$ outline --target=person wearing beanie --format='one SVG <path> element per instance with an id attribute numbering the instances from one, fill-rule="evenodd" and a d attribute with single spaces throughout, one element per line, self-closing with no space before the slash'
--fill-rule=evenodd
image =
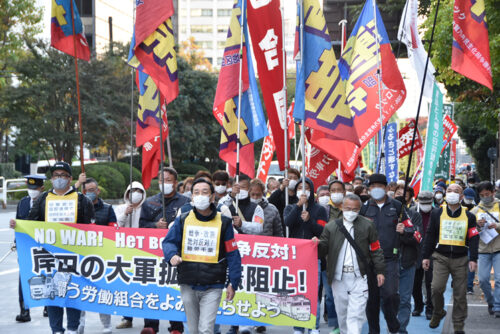
<path id="1" fill-rule="evenodd" d="M 444 200 L 445 190 L 443 187 L 437 186 L 435 187 L 434 188 L 434 205 L 435 207 L 439 207 L 443 204 Z"/>

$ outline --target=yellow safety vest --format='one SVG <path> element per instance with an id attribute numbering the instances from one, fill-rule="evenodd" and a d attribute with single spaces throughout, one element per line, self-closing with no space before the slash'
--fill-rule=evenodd
<path id="1" fill-rule="evenodd" d="M 458 246 L 465 246 L 468 229 L 468 219 L 465 208 L 462 207 L 461 214 L 459 217 L 455 218 L 449 216 L 447 212 L 447 208 L 444 204 L 442 207 L 442 213 L 440 219 L 439 240 L 439 244 L 443 245 Z"/>
<path id="2" fill-rule="evenodd" d="M 75 190 L 74 192 L 62 196 L 49 192 L 46 198 L 45 211 L 45 222 L 70 223 L 77 223 L 78 201 L 78 194 Z"/>
<path id="3" fill-rule="evenodd" d="M 221 215 L 218 211 L 216 215 L 211 221 L 201 221 L 196 218 L 195 214 L 192 210 L 185 219 L 183 231 L 181 255 L 183 261 L 210 263 L 217 263 L 219 259 L 219 251 L 221 235 L 221 230 L 222 224 Z"/>
<path id="4" fill-rule="evenodd" d="M 483 205 L 478 205 L 477 208 L 476 216 L 478 220 L 483 219 L 487 220 L 485 221 L 487 222 L 491 222 L 496 223 L 496 222 L 487 212 L 480 207 Z M 494 203 L 497 205 L 494 205 L 492 209 L 488 209 L 488 211 L 491 215 L 497 219 L 497 221 L 500 220 L 500 203 Z"/>

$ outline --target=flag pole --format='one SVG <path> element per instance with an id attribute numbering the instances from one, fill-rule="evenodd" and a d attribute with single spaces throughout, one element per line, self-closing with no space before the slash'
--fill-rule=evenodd
<path id="1" fill-rule="evenodd" d="M 382 72 L 380 56 L 380 50 L 379 35 L 378 30 L 376 4 L 376 0 L 372 0 L 373 11 L 375 26 L 374 24 L 375 30 L 375 39 L 377 47 L 376 46 L 377 68 L 377 75 L 378 79 L 377 81 L 378 89 L 379 111 L 380 135 L 381 133 L 379 156 L 378 154 L 377 173 L 379 172 L 384 152 L 384 139 L 385 133 L 382 133 L 383 121 L 383 116 L 382 93 L 382 88 L 381 84 Z"/>
<path id="2" fill-rule="evenodd" d="M 164 166 L 164 156 L 163 127 L 163 110 L 160 101 L 160 119 L 159 123 L 160 135 L 160 174 L 159 179 L 161 183 L 162 213 L 162 219 L 166 222 L 165 206 L 164 183 L 164 174 L 163 170 Z M 165 105 L 167 104 L 166 97 L 164 100 Z"/>
<path id="3" fill-rule="evenodd" d="M 239 183 L 240 165 L 240 134 L 241 110 L 242 88 L 242 83 L 243 49 L 244 22 L 245 13 L 246 7 L 245 8 L 246 0 L 242 1 L 240 28 L 240 38 L 239 61 L 239 75 L 238 98 L 238 104 L 237 127 L 237 136 L 236 173 L 236 178 L 235 182 L 238 184 Z M 236 206 L 235 208 L 238 212 L 238 195 L 236 198 Z"/>
<path id="4" fill-rule="evenodd" d="M 132 193 L 133 171 L 133 160 L 134 144 L 133 140 L 134 136 L 134 73 L 134 69 L 135 68 L 131 67 L 131 89 L 130 112 L 130 157 L 129 180 L 130 187 L 129 196 L 129 202 L 132 203 Z M 135 5 L 133 5 L 133 21 L 134 25 L 133 26 L 135 30 Z M 131 228 L 132 226 L 133 214 L 129 214 L 129 222 Z"/>
<path id="5" fill-rule="evenodd" d="M 289 159 L 288 152 L 288 148 L 289 144 L 288 139 L 288 113 L 286 101 L 286 97 L 287 93 L 286 88 L 286 53 L 284 44 L 285 39 L 284 8 L 284 0 L 282 0 L 280 5 L 280 9 L 282 18 L 282 50 L 283 72 L 283 89 L 285 94 L 284 109 L 284 138 L 284 176 L 287 180 L 288 178 Z M 285 192 L 285 208 L 289 203 L 289 199 L 288 186 Z M 289 229 L 287 225 L 286 227 L 285 235 L 288 239 L 289 235 Z"/>
<path id="6" fill-rule="evenodd" d="M 339 23 L 339 24 L 341 27 L 341 54 L 343 53 L 345 44 L 346 32 L 346 27 L 347 21 L 344 17 Z M 341 166 L 341 162 L 339 159 L 338 164 L 338 174 L 337 176 L 339 180 L 343 182 L 343 178 L 341 176 L 342 170 Z"/>
<path id="7" fill-rule="evenodd" d="M 79 135 L 80 147 L 80 157 L 81 173 L 85 173 L 84 159 L 83 138 L 82 126 L 81 103 L 80 97 L 79 74 L 78 66 L 77 49 L 77 43 L 76 36 L 75 25 L 74 4 L 76 7 L 76 3 L 72 0 L 70 5 L 71 9 L 72 28 L 73 34 L 74 55 L 75 71 L 75 75 L 77 96 L 78 118 Z"/>
<path id="8" fill-rule="evenodd" d="M 302 142 L 301 140 L 302 156 L 302 188 L 304 194 L 305 192 L 305 176 L 306 172 L 305 167 L 305 161 L 306 157 L 305 152 L 305 121 L 301 119 L 301 136 Z M 300 0 L 299 14 L 300 22 L 300 31 L 299 29 L 300 35 L 300 66 L 303 67 L 303 49 L 304 19 L 304 10 L 303 6 L 304 6 L 303 0 Z M 307 210 L 306 209 L 306 204 L 303 204 L 303 211 Z"/>
<path id="9" fill-rule="evenodd" d="M 166 140 L 167 142 L 167 151 L 169 162 L 169 167 L 173 168 L 172 156 L 171 149 L 170 138 L 169 140 L 170 130 L 167 134 Z"/>
<path id="10" fill-rule="evenodd" d="M 425 88 L 425 81 L 427 76 L 427 72 L 430 59 L 430 54 L 431 54 L 434 35 L 440 3 L 440 0 L 437 1 L 437 2 L 435 15 L 431 32 L 431 36 L 429 42 L 429 48 L 427 54 L 425 66 L 422 81 L 421 88 L 415 121 L 415 128 L 413 134 L 412 140 L 408 162 L 407 170 L 405 176 L 405 186 L 403 192 L 403 198 L 406 199 L 406 190 L 408 183 L 408 177 L 410 172 L 413 155 L 414 145 L 415 145 L 416 135 L 418 128 L 418 124 L 422 100 Z M 405 205 L 406 207 L 406 203 L 402 203 Z M 423 159 L 421 163 L 422 165 Z"/>

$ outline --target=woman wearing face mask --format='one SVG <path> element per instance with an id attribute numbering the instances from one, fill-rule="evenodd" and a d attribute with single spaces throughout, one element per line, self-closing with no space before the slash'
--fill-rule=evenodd
<path id="1" fill-rule="evenodd" d="M 249 193 L 250 201 L 260 206 L 264 211 L 264 221 L 263 230 L 260 235 L 265 235 L 272 236 L 283 237 L 283 234 L 281 218 L 277 209 L 274 205 L 269 203 L 267 199 L 264 195 L 265 189 L 265 185 L 261 180 L 257 179 L 253 179 L 250 183 Z"/>
<path id="2" fill-rule="evenodd" d="M 342 203 L 346 192 L 344 183 L 338 180 L 335 180 L 329 183 L 329 195 L 330 199 L 328 209 L 328 222 L 332 221 L 339 218 L 342 218 Z"/>
<path id="3" fill-rule="evenodd" d="M 469 211 L 476 206 L 475 198 L 476 196 L 476 192 L 471 188 L 466 188 L 464 191 L 464 197 L 461 203 L 462 206 L 466 207 Z"/>
<path id="4" fill-rule="evenodd" d="M 132 184 L 132 188 L 129 184 L 124 194 L 123 199 L 125 203 L 116 207 L 115 211 L 117 218 L 118 225 L 121 227 L 139 227 L 139 220 L 141 212 L 141 208 L 146 198 L 145 194 L 146 194 L 145 190 L 142 184 L 139 182 L 134 181 Z"/>
<path id="5" fill-rule="evenodd" d="M 439 207 L 443 204 L 444 200 L 445 189 L 439 186 L 436 186 L 434 189 L 434 205 L 435 207 Z"/>
<path id="6" fill-rule="evenodd" d="M 297 203 L 298 199 L 295 192 L 295 187 L 301 176 L 299 170 L 292 168 L 288 168 L 288 178 L 283 179 L 279 187 L 272 193 L 268 199 L 269 203 L 275 205 L 279 212 L 283 221 L 283 213 L 286 206 L 286 192 L 288 192 L 288 204 L 292 204 Z"/>

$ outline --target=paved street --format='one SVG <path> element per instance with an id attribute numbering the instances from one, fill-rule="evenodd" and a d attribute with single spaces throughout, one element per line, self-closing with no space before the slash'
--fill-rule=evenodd
<path id="1" fill-rule="evenodd" d="M 0 295 L 2 299 L 1 305 L 3 310 L 0 314 L 0 333 L 19 334 L 28 334 L 50 333 L 48 319 L 43 317 L 41 308 L 33 309 L 31 313 L 32 321 L 27 323 L 15 323 L 15 316 L 19 313 L 18 298 L 18 274 L 17 257 L 15 253 L 9 255 L 0 265 Z M 500 333 L 500 320 L 488 315 L 486 305 L 481 295 L 479 287 L 475 285 L 475 295 L 468 295 L 469 303 L 468 311 L 469 316 L 466 322 L 466 333 L 490 334 L 488 333 Z M 7 253 L 12 243 L 14 232 L 8 228 L 8 221 L 15 216 L 15 208 L 10 206 L 5 210 L 0 210 L 0 258 Z M 428 327 L 428 321 L 423 317 L 411 318 L 408 333 L 453 333 L 451 321 L 451 310 L 449 306 L 448 316 L 438 329 L 432 330 Z M 101 333 L 102 328 L 97 314 L 88 312 L 87 316 L 85 333 Z M 114 333 L 139 333 L 142 328 L 142 319 L 135 319 L 134 328 L 123 330 L 114 330 Z M 267 332 L 271 334 L 291 334 L 294 329 L 287 327 L 269 327 Z M 167 333 L 168 321 L 162 321 L 160 332 Z M 322 320 L 320 329 L 323 334 L 330 333 L 326 325 Z M 121 321 L 119 316 L 112 316 L 112 322 L 114 326 Z M 451 289 L 449 286 L 446 292 L 446 300 L 451 302 Z M 382 333 L 387 333 L 384 324 L 383 316 L 381 314 L 381 321 Z M 222 333 L 227 332 L 229 326 L 222 326 Z M 365 327 L 364 333 L 368 333 Z"/>

